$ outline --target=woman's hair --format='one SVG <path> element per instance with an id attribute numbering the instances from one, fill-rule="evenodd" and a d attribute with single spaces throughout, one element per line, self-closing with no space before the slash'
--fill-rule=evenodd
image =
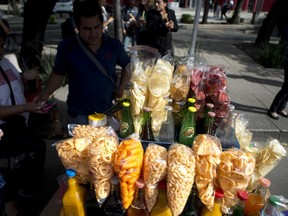
<path id="1" fill-rule="evenodd" d="M 1 25 L 0 26 L 0 37 L 5 41 L 7 37 L 7 34 Z"/>
<path id="2" fill-rule="evenodd" d="M 75 0 L 73 6 L 73 13 L 74 19 L 76 26 L 79 26 L 80 24 L 81 17 L 85 17 L 87 18 L 92 17 L 98 15 L 99 18 L 101 23 L 103 23 L 103 19 L 102 10 L 98 0 Z"/>

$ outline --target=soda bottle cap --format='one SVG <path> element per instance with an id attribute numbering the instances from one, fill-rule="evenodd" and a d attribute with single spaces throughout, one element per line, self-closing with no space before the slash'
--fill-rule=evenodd
<path id="1" fill-rule="evenodd" d="M 144 188 L 145 184 L 144 180 L 141 178 L 139 178 L 136 182 L 136 187 L 139 188 Z"/>
<path id="2" fill-rule="evenodd" d="M 161 190 L 162 189 L 166 190 L 167 188 L 167 183 L 165 179 L 161 180 L 158 184 L 158 186 Z"/>
<path id="3" fill-rule="evenodd" d="M 197 110 L 195 107 L 191 106 L 187 109 L 191 112 L 196 112 Z"/>
<path id="4" fill-rule="evenodd" d="M 263 187 L 267 188 L 270 187 L 271 183 L 271 181 L 269 179 L 265 178 L 263 178 L 263 177 L 259 179 L 259 184 Z"/>
<path id="5" fill-rule="evenodd" d="M 66 174 L 69 178 L 77 176 L 76 175 L 76 171 L 75 170 L 70 168 L 71 169 L 67 169 L 66 172 Z"/>
<path id="6" fill-rule="evenodd" d="M 245 201 L 248 199 L 248 192 L 244 190 L 240 190 L 237 195 L 240 200 Z"/>
<path id="7" fill-rule="evenodd" d="M 150 112 L 151 110 L 151 108 L 146 106 L 146 107 L 143 108 L 144 112 Z"/>
<path id="8" fill-rule="evenodd" d="M 214 108 L 214 104 L 210 103 L 207 103 L 206 105 L 209 109 L 213 109 Z"/>
<path id="9" fill-rule="evenodd" d="M 172 111 L 172 106 L 165 106 L 165 109 L 168 111 Z"/>
<path id="10" fill-rule="evenodd" d="M 215 197 L 218 198 L 223 198 L 224 197 L 224 193 L 223 190 L 219 189 L 216 189 L 215 192 Z"/>
<path id="11" fill-rule="evenodd" d="M 217 116 L 216 115 L 215 112 L 209 111 L 208 114 L 208 116 L 213 117 Z"/>
<path id="12" fill-rule="evenodd" d="M 117 185 L 119 182 L 119 180 L 117 176 L 115 175 L 111 177 L 113 178 L 110 179 L 111 184 L 113 185 Z"/>
<path id="13" fill-rule="evenodd" d="M 197 101 L 193 98 L 188 98 L 187 102 L 188 101 L 190 103 L 195 103 Z"/>
<path id="14" fill-rule="evenodd" d="M 125 101 L 121 104 L 125 107 L 129 107 L 130 106 L 130 102 L 126 101 Z"/>
<path id="15" fill-rule="evenodd" d="M 268 200 L 270 204 L 273 204 L 271 205 L 275 206 L 279 205 L 280 201 L 277 197 L 273 196 L 270 196 Z"/>

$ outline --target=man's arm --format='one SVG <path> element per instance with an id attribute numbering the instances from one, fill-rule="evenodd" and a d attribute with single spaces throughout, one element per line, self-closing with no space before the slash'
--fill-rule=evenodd
<path id="1" fill-rule="evenodd" d="M 63 83 L 64 75 L 60 75 L 52 72 L 49 78 L 48 83 L 45 89 L 41 95 L 39 101 L 47 101 L 49 99 L 50 95 L 54 93 L 62 84 Z"/>
<path id="2" fill-rule="evenodd" d="M 122 97 L 124 91 L 127 85 L 127 84 L 130 79 L 130 73 L 124 68 L 122 68 L 121 73 L 120 83 L 118 88 L 116 92 L 116 98 L 118 98 Z"/>

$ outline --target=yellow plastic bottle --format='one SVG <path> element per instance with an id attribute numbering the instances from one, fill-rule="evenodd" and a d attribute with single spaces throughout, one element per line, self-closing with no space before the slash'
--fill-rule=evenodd
<path id="1" fill-rule="evenodd" d="M 66 170 L 66 174 L 68 177 L 68 187 L 64 195 L 62 200 L 64 213 L 65 216 L 86 216 L 85 199 L 86 193 L 87 195 L 87 190 L 83 187 L 78 184 L 76 177 L 76 171 L 72 169 L 68 169 Z"/>
<path id="2" fill-rule="evenodd" d="M 157 198 L 157 200 L 155 204 L 150 213 L 150 216 L 172 216 L 172 212 L 168 205 L 167 200 L 166 192 L 167 188 L 166 182 L 165 180 L 161 180 L 158 185 L 159 191 Z"/>
<path id="3" fill-rule="evenodd" d="M 200 216 L 222 216 L 221 207 L 221 200 L 224 196 L 224 194 L 222 190 L 216 190 L 215 192 L 214 205 L 212 211 L 211 211 L 204 206 L 201 212 Z"/>

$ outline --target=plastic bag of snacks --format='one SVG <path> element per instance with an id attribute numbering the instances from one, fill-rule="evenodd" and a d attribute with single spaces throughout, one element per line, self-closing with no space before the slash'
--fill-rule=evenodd
<path id="1" fill-rule="evenodd" d="M 251 181 L 249 185 L 249 190 L 254 190 L 257 185 L 258 181 L 260 177 L 264 177 L 272 170 L 276 167 L 281 159 L 287 155 L 287 153 L 285 149 L 277 139 L 268 139 L 265 146 L 257 152 L 256 157 L 255 155 L 256 161 L 256 165 L 255 170 L 251 179 Z"/>
<path id="2" fill-rule="evenodd" d="M 220 157 L 221 161 L 217 168 L 217 182 L 222 190 L 224 191 L 224 199 L 221 207 L 223 212 L 227 213 L 229 208 L 231 208 L 235 203 L 238 191 L 242 190 L 246 190 L 251 178 L 255 168 L 255 160 L 253 156 L 249 153 L 239 149 L 229 149 L 226 151 L 222 152 Z"/>
<path id="3" fill-rule="evenodd" d="M 118 146 L 118 139 L 115 135 L 115 131 L 110 127 L 108 127 L 107 130 L 103 131 L 103 135 L 98 137 L 89 145 L 88 150 L 88 159 L 90 171 L 92 175 L 92 180 L 94 187 L 96 198 L 100 206 L 102 205 L 105 200 L 106 200 L 110 193 L 111 186 L 110 184 L 110 180 L 114 174 L 113 167 L 114 159 Z"/>
<path id="4" fill-rule="evenodd" d="M 165 178 L 167 170 L 167 149 L 159 145 L 150 143 L 146 149 L 144 156 L 143 167 L 144 165 L 143 175 L 145 183 L 145 202 L 149 212 L 151 211 L 156 202 L 156 201 L 158 194 L 158 190 L 157 185 L 161 180 Z"/>
<path id="5" fill-rule="evenodd" d="M 220 161 L 220 157 L 222 150 L 220 140 L 214 136 L 204 134 L 200 134 L 195 137 L 192 148 L 196 155 L 196 172 L 195 181 L 198 191 L 199 197 L 202 202 L 208 209 L 212 210 L 214 203 L 214 182 L 216 178 L 216 169 Z"/>
<path id="6" fill-rule="evenodd" d="M 144 149 L 143 151 L 142 145 L 139 139 L 135 134 L 131 134 L 130 138 L 126 139 L 121 142 L 115 155 L 114 166 L 114 170 L 117 174 L 119 178 L 120 182 L 121 199 L 124 209 L 128 209 L 133 200 L 135 193 L 136 188 L 135 184 L 138 178 L 140 177 L 142 168 Z"/>
<path id="7" fill-rule="evenodd" d="M 77 175 L 76 177 L 79 183 L 86 184 L 90 181 L 89 172 L 89 168 L 87 160 L 87 152 L 88 146 L 92 141 L 92 139 L 85 137 L 81 137 L 83 138 L 70 138 L 56 143 L 56 149 L 58 153 L 58 155 L 65 169 L 71 168 L 77 171 Z"/>
<path id="8" fill-rule="evenodd" d="M 174 216 L 180 215 L 184 208 L 188 198 L 190 192 L 194 182 L 195 170 L 196 161 L 195 160 L 195 155 L 191 148 L 187 146 L 180 144 L 173 144 L 169 147 L 168 154 L 168 158 L 167 163 L 168 161 L 167 178 L 167 197 L 169 206 L 171 209 Z"/>

